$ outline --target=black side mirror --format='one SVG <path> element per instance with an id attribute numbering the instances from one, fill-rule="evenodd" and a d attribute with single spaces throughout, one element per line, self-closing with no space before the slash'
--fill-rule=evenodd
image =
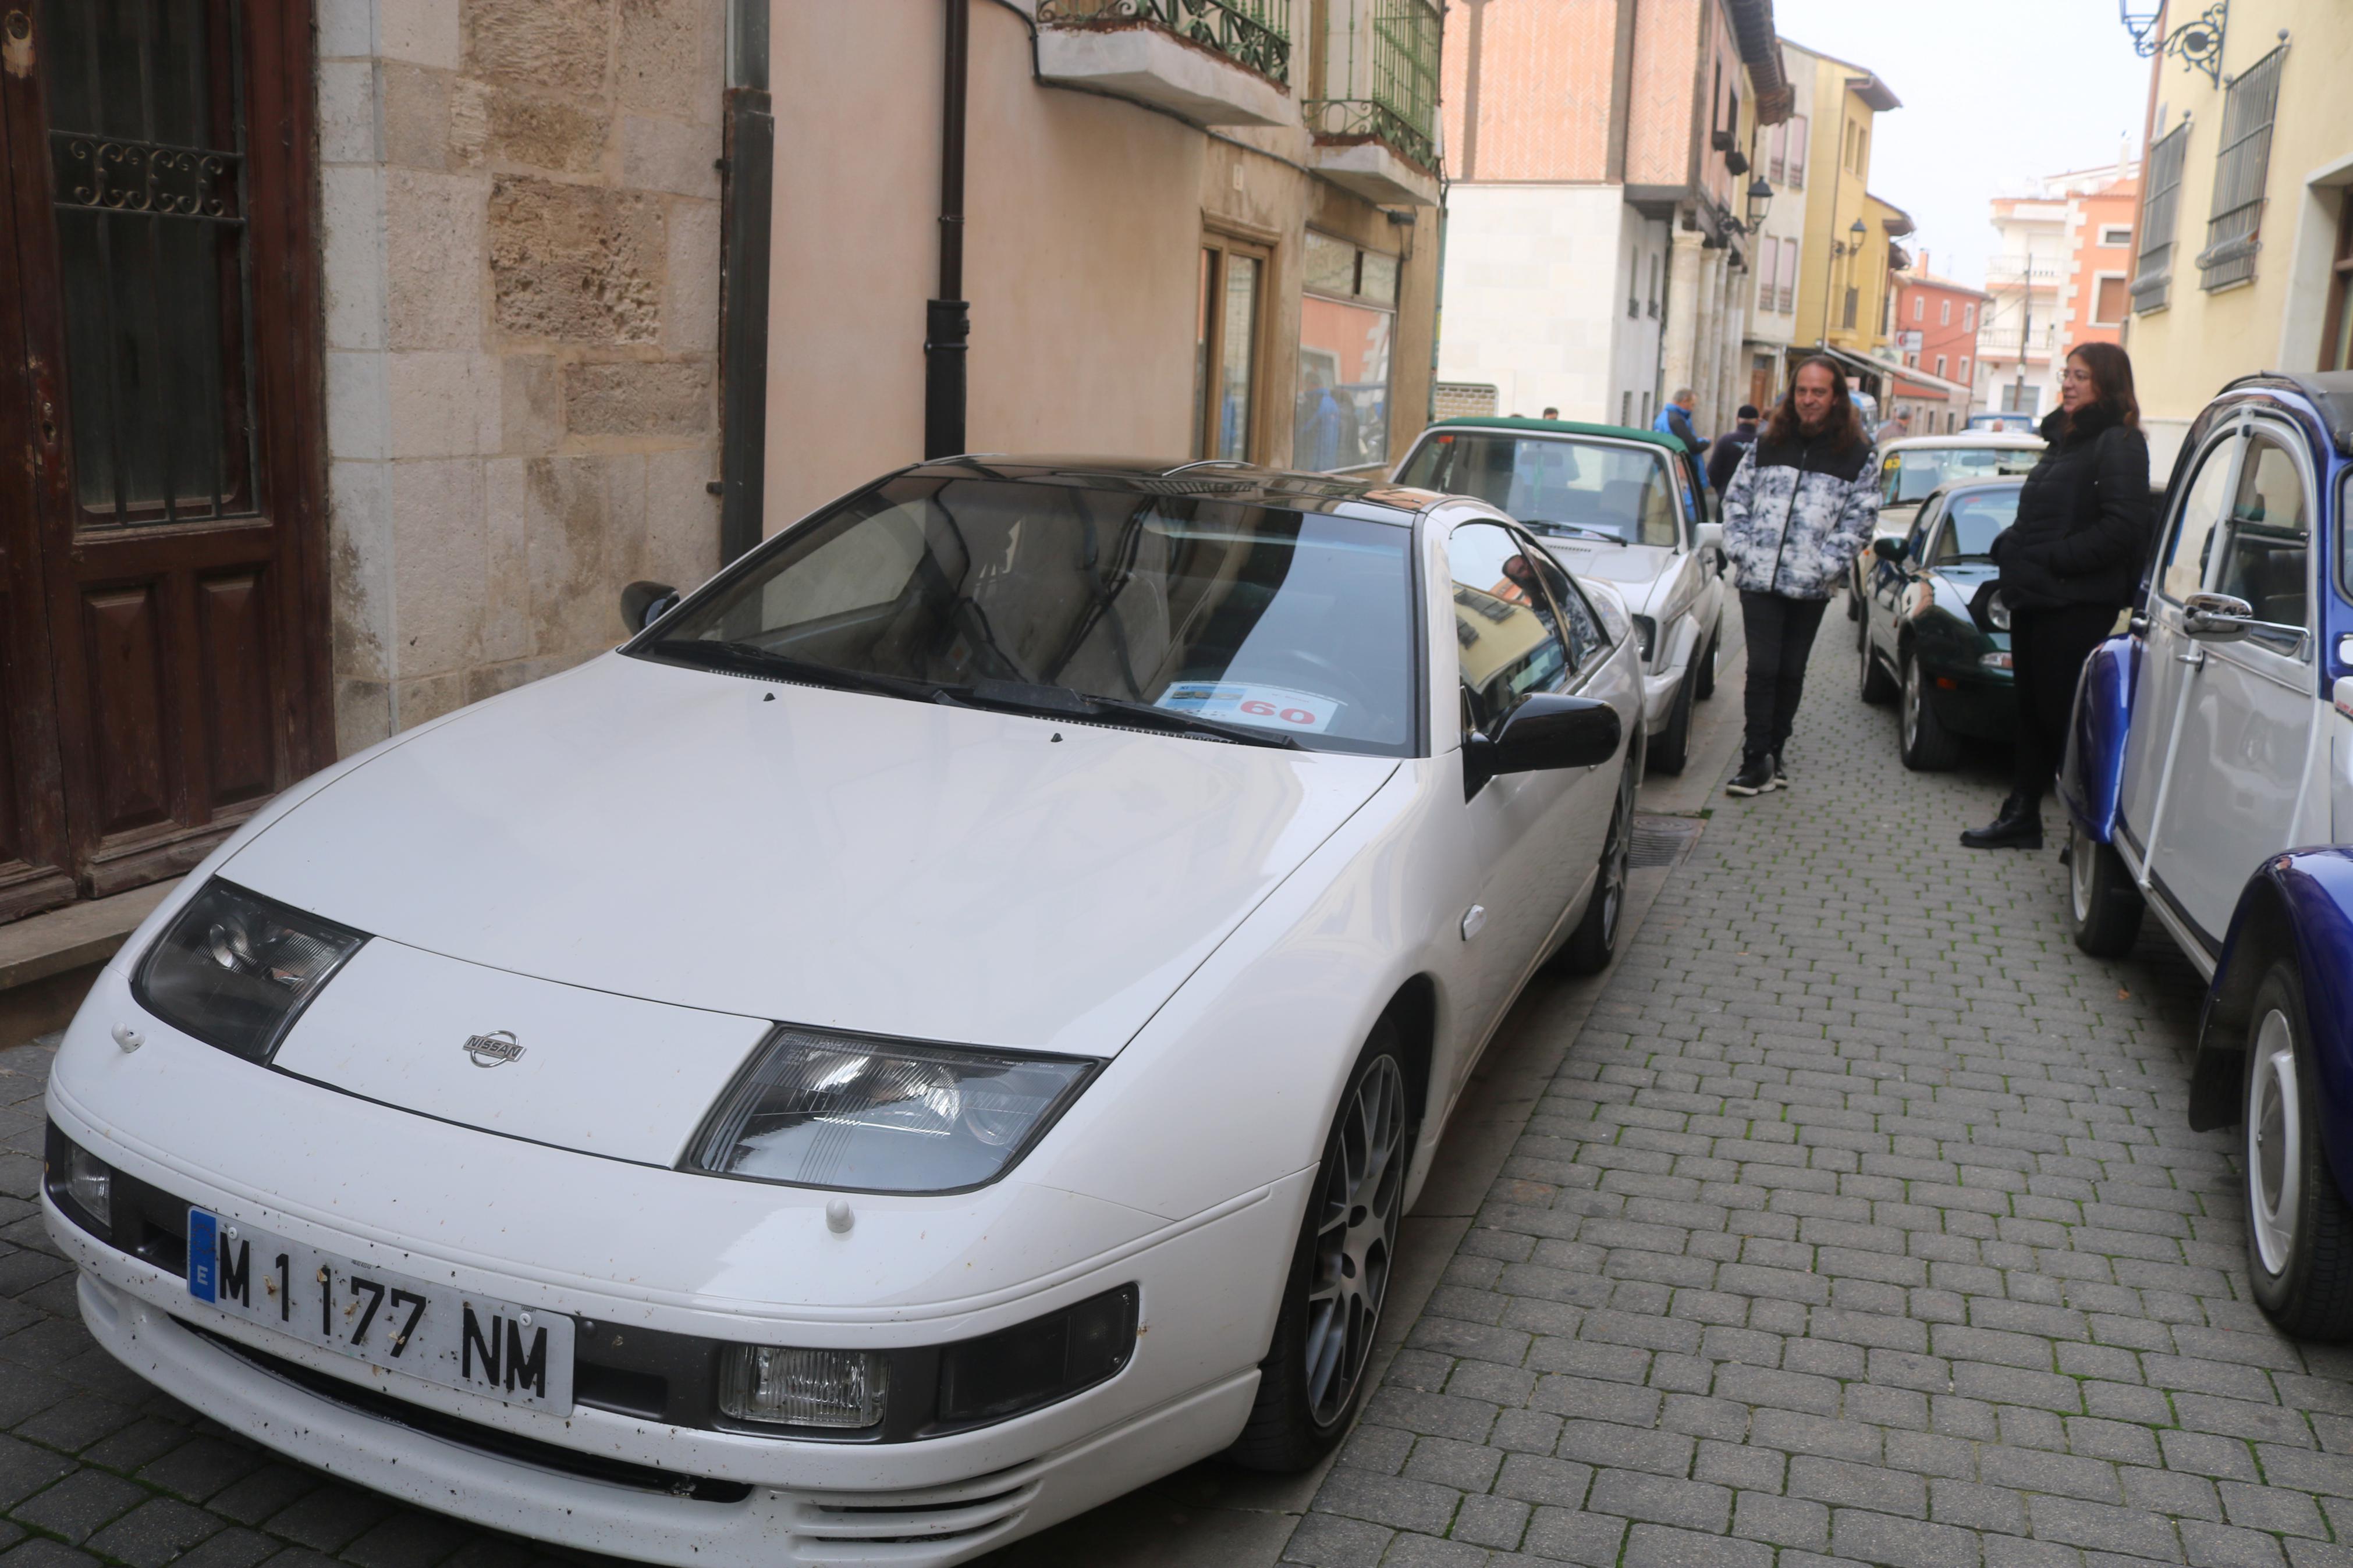
<path id="1" fill-rule="evenodd" d="M 1872 552 L 1877 559 L 1894 564 L 1900 564 L 1905 557 L 1906 542 L 1899 537 L 1881 536 L 1873 540 Z"/>
<path id="2" fill-rule="evenodd" d="M 1597 766 L 1616 757 L 1622 737 L 1622 723 L 1616 710 L 1601 700 L 1540 692 L 1525 699 L 1503 721 L 1493 736 L 1473 734 L 1465 745 L 1465 766 L 1473 788 L 1491 777 L 1512 773 Z"/>
<path id="3" fill-rule="evenodd" d="M 621 611 L 625 624 L 632 637 L 679 604 L 681 596 L 678 590 L 669 584 L 639 580 L 630 583 L 621 592 Z"/>

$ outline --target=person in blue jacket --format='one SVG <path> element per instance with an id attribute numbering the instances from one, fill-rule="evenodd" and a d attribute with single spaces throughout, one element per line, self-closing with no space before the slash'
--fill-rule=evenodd
<path id="1" fill-rule="evenodd" d="M 1694 455 L 1705 449 L 1706 443 L 1696 436 L 1692 417 L 1695 404 L 1694 393 L 1690 387 L 1677 389 L 1668 403 L 1662 406 L 1653 423 L 1653 430 L 1679 437 Z"/>

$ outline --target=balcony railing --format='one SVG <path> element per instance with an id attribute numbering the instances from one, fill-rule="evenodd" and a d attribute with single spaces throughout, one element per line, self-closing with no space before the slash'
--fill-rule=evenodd
<path id="1" fill-rule="evenodd" d="M 1036 16 L 1042 26 L 1098 26 L 1140 23 L 1155 26 L 1281 84 L 1289 84 L 1292 46 L 1290 24 L 1292 0 L 1040 0 Z"/>
<path id="2" fill-rule="evenodd" d="M 1427 172 L 1437 171 L 1437 110 L 1443 25 L 1438 6 L 1430 0 L 1350 0 L 1351 15 L 1343 32 L 1336 28 L 1329 42 L 1324 98 L 1307 106 L 1309 126 L 1324 138 L 1377 138 Z M 1370 8 L 1369 26 L 1359 26 L 1358 7 Z"/>

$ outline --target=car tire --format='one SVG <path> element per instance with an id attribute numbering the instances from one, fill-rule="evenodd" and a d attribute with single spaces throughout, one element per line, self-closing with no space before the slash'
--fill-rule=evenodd
<path id="1" fill-rule="evenodd" d="M 1868 625 L 1865 621 L 1859 646 L 1860 669 L 1859 696 L 1864 703 L 1874 706 L 1884 705 L 1897 694 L 1897 686 L 1878 660 L 1868 638 Z"/>
<path id="2" fill-rule="evenodd" d="M 2274 958 L 2258 985 L 2248 1026 L 2242 1114 L 2250 1284 L 2257 1305 L 2281 1332 L 2301 1340 L 2340 1341 L 2353 1336 L 2353 1217 L 2331 1173 L 2321 1140 L 2319 1088 L 2300 974 L 2292 958 Z"/>
<path id="3" fill-rule="evenodd" d="M 1689 671 L 1683 680 L 1679 683 L 1667 724 L 1650 743 L 1649 765 L 1662 774 L 1680 775 L 1688 762 L 1693 726 L 1695 680 Z"/>
<path id="4" fill-rule="evenodd" d="M 2069 929 L 2079 950 L 2095 957 L 2115 958 L 2129 954 L 2137 942 L 2147 905 L 2116 850 L 2109 844 L 2095 842 L 2071 820 L 2068 854 L 2069 883 Z"/>
<path id="5" fill-rule="evenodd" d="M 1623 771 L 1592 895 L 1578 923 L 1550 963 L 1555 971 L 1573 977 L 1599 973 L 1610 963 L 1623 918 L 1632 843 L 1638 772 L 1630 760 Z"/>
<path id="6" fill-rule="evenodd" d="M 1901 682 L 1902 702 L 1899 731 L 1902 760 L 1907 769 L 1919 772 L 1939 772 L 1950 769 L 1958 760 L 1959 744 L 1938 719 L 1926 695 L 1926 680 L 1915 658 L 1905 657 Z"/>
<path id="7" fill-rule="evenodd" d="M 1344 1437 L 1366 1393 L 1372 1351 L 1389 1283 L 1415 1129 L 1402 1051 L 1394 1024 L 1385 1017 L 1374 1027 L 1346 1082 L 1316 1171 L 1250 1416 L 1225 1458 L 1238 1466 L 1271 1472 L 1295 1472 L 1312 1468 Z"/>
<path id="8" fill-rule="evenodd" d="M 1694 695 L 1699 700 L 1708 700 L 1714 695 L 1716 682 L 1716 664 L 1721 644 L 1721 620 L 1711 631 L 1708 640 L 1694 667 Z"/>

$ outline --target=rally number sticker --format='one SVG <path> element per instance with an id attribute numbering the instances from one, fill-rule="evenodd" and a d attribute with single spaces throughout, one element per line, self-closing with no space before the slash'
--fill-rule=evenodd
<path id="1" fill-rule="evenodd" d="M 1218 721 L 1250 724 L 1278 730 L 1319 733 L 1326 731 L 1343 704 L 1330 698 L 1288 689 L 1241 682 L 1178 682 L 1167 688 L 1155 705 Z"/>

